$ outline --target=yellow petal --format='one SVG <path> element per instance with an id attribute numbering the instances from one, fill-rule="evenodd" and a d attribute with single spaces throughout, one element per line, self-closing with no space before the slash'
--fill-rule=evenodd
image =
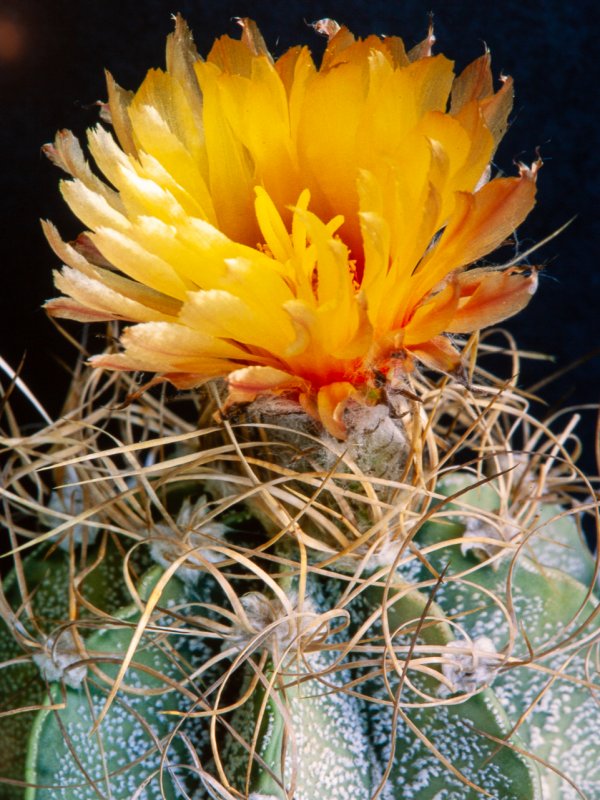
<path id="1" fill-rule="evenodd" d="M 175 19 L 175 31 L 167 37 L 166 56 L 167 71 L 179 84 L 183 90 L 191 112 L 194 118 L 195 127 L 198 135 L 202 139 L 202 118 L 203 114 L 202 101 L 202 96 L 194 70 L 194 64 L 200 58 L 194 43 L 192 33 L 180 14 L 176 14 Z"/>
<path id="2" fill-rule="evenodd" d="M 537 288 L 538 281 L 537 270 L 533 268 L 511 268 L 501 271 L 482 268 L 464 273 L 458 277 L 457 284 L 462 296 L 457 310 L 453 318 L 444 329 L 449 332 L 468 333 L 490 325 L 494 325 L 517 313 L 527 305 Z"/>
<path id="3" fill-rule="evenodd" d="M 460 193 L 457 198 L 456 210 L 438 243 L 425 257 L 419 266 L 417 277 L 412 288 L 409 302 L 421 297 L 433 288 L 450 272 L 473 262 L 497 248 L 523 221 L 535 203 L 535 180 L 539 164 L 529 169 L 522 167 L 519 178 L 500 178 L 490 182 L 475 194 Z"/>
<path id="4" fill-rule="evenodd" d="M 250 403 L 263 393 L 276 393 L 308 388 L 305 383 L 292 374 L 270 367 L 247 367 L 230 373 L 228 377 L 228 396 L 226 404 L 226 408 L 236 403 Z"/>
<path id="5" fill-rule="evenodd" d="M 339 382 L 322 387 L 319 391 L 317 397 L 317 405 L 319 417 L 326 430 L 335 438 L 344 440 L 346 436 L 346 427 L 343 421 L 343 415 L 346 404 L 348 400 L 355 392 L 355 387 L 350 382 Z"/>
<path id="6" fill-rule="evenodd" d="M 186 215 L 194 215 L 214 222 L 215 215 L 211 197 L 205 182 L 195 165 L 192 171 L 182 168 L 169 172 L 166 166 L 159 161 L 157 155 L 150 157 L 144 152 L 140 152 L 137 158 L 128 157 L 119 149 L 111 135 L 99 125 L 88 133 L 89 148 L 97 164 L 112 185 L 118 188 L 122 204 L 130 217 L 150 213 L 159 217 L 177 220 Z M 175 175 L 183 176 L 183 182 L 179 184 Z"/>
<path id="7" fill-rule="evenodd" d="M 508 124 L 508 118 L 513 106 L 513 98 L 514 94 L 512 77 L 504 77 L 502 87 L 496 94 L 491 97 L 487 98 L 481 102 L 481 108 L 487 125 L 494 138 L 496 147 L 507 130 Z"/>
<path id="8" fill-rule="evenodd" d="M 206 187 L 208 176 L 207 160 L 203 143 L 198 139 L 192 144 L 187 144 L 185 130 L 173 130 L 169 124 L 169 119 L 162 116 L 158 108 L 137 102 L 137 96 L 128 110 L 132 123 L 138 150 L 149 153 L 156 159 L 177 184 L 192 196 L 198 195 L 203 206 L 207 206 L 208 193 Z M 162 91 L 168 91 L 166 86 Z"/>
<path id="9" fill-rule="evenodd" d="M 129 220 L 120 210 L 116 210 L 114 206 L 107 201 L 106 197 L 90 188 L 80 180 L 62 181 L 60 185 L 62 195 L 73 212 L 88 228 L 93 229 L 102 226 L 109 226 L 119 230 L 126 230 L 131 227 Z"/>
<path id="10" fill-rule="evenodd" d="M 69 297 L 59 297 L 45 302 L 43 307 L 50 316 L 85 323 L 112 321 L 119 321 L 123 319 L 117 312 L 109 312 L 98 310 L 83 304 Z"/>
<path id="11" fill-rule="evenodd" d="M 57 256 L 67 265 L 91 278 L 96 279 L 109 288 L 121 295 L 158 312 L 160 320 L 166 317 L 177 317 L 181 304 L 172 298 L 154 290 L 142 283 L 132 281 L 114 272 L 91 264 L 83 255 L 70 245 L 62 241 L 56 229 L 51 223 L 43 222 L 42 226 L 47 239 Z"/>
<path id="12" fill-rule="evenodd" d="M 488 50 L 481 57 L 470 63 L 456 79 L 453 84 L 452 89 L 450 110 L 453 115 L 460 111 L 463 107 L 472 101 L 482 100 L 493 94 L 493 81 L 491 71 L 491 57 Z"/>
<path id="13" fill-rule="evenodd" d="M 458 369 L 461 362 L 460 353 L 445 336 L 438 336 L 426 342 L 411 346 L 410 353 L 427 367 L 432 369 L 447 373 L 451 373 Z"/>
<path id="14" fill-rule="evenodd" d="M 132 155 L 136 155 L 136 148 L 133 136 L 133 130 L 128 113 L 128 108 L 134 95 L 133 92 L 123 90 L 114 80 L 109 71 L 105 72 L 106 78 L 108 94 L 108 104 L 112 123 L 119 142 L 125 153 Z"/>
<path id="15" fill-rule="evenodd" d="M 95 176 L 85 159 L 84 155 L 78 140 L 70 131 L 64 130 L 57 133 L 54 143 L 50 145 L 45 145 L 43 150 L 53 163 L 81 182 L 89 192 L 100 196 L 106 205 L 117 212 L 123 212 L 123 204 L 117 192 L 111 189 Z"/>
<path id="16" fill-rule="evenodd" d="M 405 347 L 409 347 L 426 342 L 443 332 L 448 330 L 448 325 L 454 320 L 459 300 L 460 291 L 456 282 L 452 281 L 448 286 L 417 308 L 404 330 L 403 343 Z"/>
<path id="17" fill-rule="evenodd" d="M 254 171 L 248 152 L 230 127 L 221 92 L 221 75 L 214 63 L 197 62 L 195 66 L 196 72 L 204 96 L 204 124 L 210 192 L 215 206 L 219 228 L 230 238 L 253 247 L 260 241 L 260 234 L 254 213 Z M 246 48 L 240 45 L 246 53 Z"/>
<path id="18" fill-rule="evenodd" d="M 266 244 L 275 259 L 283 263 L 293 258 L 294 254 L 294 247 L 287 229 L 275 204 L 263 187 L 256 186 L 256 196 L 255 207 L 257 220 Z"/>
<path id="19" fill-rule="evenodd" d="M 296 336 L 288 317 L 280 306 L 273 305 L 269 318 L 264 315 L 264 305 L 252 305 L 228 292 L 216 290 L 209 291 L 190 293 L 181 310 L 180 321 L 191 328 L 202 331 L 209 335 L 223 339 L 234 340 L 252 348 L 261 348 L 272 353 L 274 357 L 283 354 Z"/>
<path id="20" fill-rule="evenodd" d="M 118 319 L 137 322 L 148 322 L 156 320 L 174 321 L 172 317 L 123 295 L 108 286 L 100 280 L 92 278 L 68 267 L 64 267 L 62 272 L 54 272 L 54 283 L 59 290 L 74 300 L 83 307 L 95 312 L 97 319 Z M 61 307 L 46 304 L 47 310 L 55 316 L 65 316 L 58 313 Z"/>
<path id="21" fill-rule="evenodd" d="M 120 340 L 126 351 L 115 361 L 116 356 L 108 356 L 114 363 L 127 364 L 132 366 L 120 368 L 175 374 L 177 373 L 192 374 L 209 377 L 237 368 L 244 359 L 245 354 L 243 350 L 228 342 L 216 339 L 199 331 L 194 331 L 182 325 L 162 322 L 152 322 L 139 324 L 125 329 Z M 106 366 L 107 361 L 101 356 L 93 360 L 94 364 Z"/>
<path id="22" fill-rule="evenodd" d="M 149 286 L 157 291 L 180 300 L 185 299 L 188 289 L 192 287 L 178 276 L 172 266 L 144 248 L 129 237 L 118 231 L 110 228 L 100 227 L 90 237 L 102 254 L 112 263 L 127 275 Z"/>
<path id="23" fill-rule="evenodd" d="M 228 36 L 223 36 L 215 41 L 206 59 L 208 63 L 217 67 L 220 72 L 248 76 L 250 75 L 252 67 L 253 59 L 255 55 L 245 42 L 235 40 Z M 198 63 L 194 66 L 198 70 Z"/>

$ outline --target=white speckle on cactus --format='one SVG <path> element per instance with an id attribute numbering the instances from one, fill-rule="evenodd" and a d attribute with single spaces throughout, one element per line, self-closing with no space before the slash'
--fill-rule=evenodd
<path id="1" fill-rule="evenodd" d="M 498 654 L 492 640 L 486 636 L 480 636 L 472 641 L 462 639 L 451 642 L 446 645 L 442 665 L 442 673 L 452 686 L 454 692 L 463 692 L 470 693 L 475 692 L 492 683 L 499 667 L 503 660 L 503 656 Z"/>
<path id="2" fill-rule="evenodd" d="M 547 674 L 536 671 L 508 671 L 502 675 L 502 680 L 497 682 L 495 690 L 499 700 L 516 720 L 523 708 L 534 708 L 528 719 L 528 745 L 537 755 L 558 766 L 578 787 L 587 798 L 597 797 L 600 785 L 600 761 L 589 757 L 589 753 L 595 753 L 600 746 L 600 726 L 598 722 L 597 701 L 592 692 L 584 690 L 567 679 L 560 678 L 550 690 L 543 691 L 548 682 Z M 542 770 L 543 799 L 559 797 L 563 800 L 578 800 L 582 796 L 571 785 L 549 770 Z M 584 675 L 586 667 L 583 655 L 578 655 L 568 663 L 568 674 Z M 544 666 L 560 675 L 563 669 L 564 656 L 555 655 L 543 661 Z"/>
<path id="3" fill-rule="evenodd" d="M 511 645 L 511 657 L 522 658 L 525 664 L 500 672 L 494 680 L 494 693 L 512 725 L 527 711 L 527 719 L 519 728 L 522 746 L 561 771 L 588 797 L 600 797 L 600 762 L 590 756 L 600 745 L 597 702 L 592 690 L 580 682 L 596 683 L 592 667 L 597 655 L 585 649 L 570 657 L 548 646 L 575 630 L 597 602 L 586 593 L 594 565 L 583 546 L 575 520 L 556 505 L 541 503 L 536 513 L 535 529 L 528 541 L 534 560 L 524 551 L 512 566 L 510 574 L 510 597 L 513 615 L 519 622 L 519 631 Z M 493 595 L 450 580 L 441 587 L 435 599 L 474 641 L 482 636 L 493 637 L 498 644 L 507 645 L 510 641 L 510 622 L 501 606 L 507 595 L 509 559 L 502 559 L 497 571 L 481 572 L 482 583 Z M 559 797 L 563 800 L 574 800 L 582 795 L 550 768 L 541 768 L 544 800 Z M 538 653 L 548 651 L 547 657 L 536 658 L 534 669 L 529 662 L 531 650 Z M 581 612 L 586 596 L 588 605 L 586 612 Z M 489 602 L 495 596 L 500 602 Z"/>
<path id="4" fill-rule="evenodd" d="M 43 678 L 49 682 L 62 681 L 73 688 L 78 688 L 87 675 L 87 665 L 70 668 L 85 657 L 78 650 L 72 633 L 68 628 L 56 637 L 49 637 L 44 644 L 43 651 L 32 656 L 32 660 L 38 667 Z"/>
<path id="5" fill-rule="evenodd" d="M 294 800 L 313 800 L 324 797 L 340 800 L 370 800 L 372 795 L 370 778 L 373 771 L 374 754 L 366 729 L 365 708 L 357 698 L 339 691 L 332 691 L 332 685 L 347 681 L 348 674 L 330 673 L 323 683 L 316 677 L 296 684 L 286 675 L 285 703 L 289 711 L 289 720 L 285 727 L 285 760 L 282 782 L 289 788 L 293 775 L 295 779 Z M 267 708 L 265 730 L 261 732 L 257 750 L 277 775 L 281 775 L 281 748 L 272 748 L 273 736 L 281 736 L 283 722 L 272 703 Z M 224 759 L 241 790 L 246 772 L 248 753 L 232 741 L 224 754 Z M 233 726 L 249 742 L 254 734 L 256 722 L 256 705 L 248 703 L 236 713 Z M 317 674 L 328 667 L 332 654 L 320 653 L 311 656 L 310 667 Z M 270 786 L 264 787 L 259 784 L 254 786 L 256 797 L 260 799 L 262 787 L 269 794 Z"/>
<path id="6" fill-rule="evenodd" d="M 195 584 L 203 568 L 203 562 L 217 563 L 223 560 L 223 555 L 213 550 L 213 546 L 221 544 L 228 527 L 221 523 L 202 521 L 206 514 L 206 498 L 202 497 L 193 505 L 188 498 L 183 502 L 176 521 L 176 529 L 164 523 L 157 524 L 150 533 L 151 547 L 150 552 L 154 561 L 165 569 L 187 552 L 187 558 L 178 568 L 176 573 L 178 578 L 187 583 Z"/>
<path id="7" fill-rule="evenodd" d="M 56 788 L 38 791 L 42 800 L 89 800 L 98 794 L 89 784 L 90 778 L 108 796 L 129 798 L 135 796 L 149 800 L 164 800 L 158 776 L 162 769 L 166 772 L 165 779 L 170 789 L 171 783 L 168 777 L 169 768 L 180 763 L 180 755 L 174 747 L 169 747 L 167 760 L 162 764 L 161 739 L 166 729 L 164 711 L 173 707 L 172 697 L 168 694 L 151 697 L 150 703 L 142 692 L 153 682 L 142 670 L 131 669 L 127 673 L 126 684 L 135 693 L 119 692 L 99 730 L 93 736 L 89 733 L 106 699 L 105 691 L 97 688 L 91 681 L 88 685 L 89 692 L 67 690 L 67 709 L 58 713 L 65 731 L 57 728 L 52 711 L 48 719 L 47 742 L 56 742 L 57 752 L 52 754 L 52 782 Z M 148 664 L 160 675 L 170 666 L 158 649 L 148 653 Z M 99 645 L 103 639 L 109 639 L 112 645 L 117 634 L 104 631 L 97 635 L 95 646 Z M 143 779 L 153 774 L 155 778 L 147 785 L 141 795 L 135 795 Z M 118 769 L 124 770 L 117 775 L 107 775 Z M 115 647 L 112 652 L 119 651 L 123 647 Z"/>
<path id="8" fill-rule="evenodd" d="M 411 535 L 413 529 L 407 528 L 402 531 L 401 538 L 392 538 L 390 531 L 385 531 L 374 547 L 370 540 L 360 546 L 354 548 L 352 556 L 339 556 L 336 562 L 336 570 L 343 573 L 352 574 L 356 571 L 359 561 L 366 557 L 369 572 L 374 572 L 382 568 L 395 568 L 399 562 L 399 556 L 405 551 L 407 538 Z M 408 573 L 413 562 L 403 571 L 403 576 Z M 415 571 L 419 568 L 418 562 Z"/>
<path id="9" fill-rule="evenodd" d="M 518 539 L 520 531 L 519 527 L 504 519 L 501 520 L 502 524 L 498 525 L 476 517 L 465 517 L 461 519 L 466 528 L 462 535 L 464 540 L 461 544 L 461 554 L 466 555 L 470 552 L 482 562 L 503 552 L 512 555 L 515 550 L 505 545 L 513 543 Z M 493 564 L 494 569 L 498 567 L 499 561 L 495 560 Z"/>
<path id="10" fill-rule="evenodd" d="M 53 528 L 64 523 L 68 517 L 74 518 L 82 514 L 90 504 L 85 495 L 85 488 L 79 482 L 80 478 L 75 470 L 71 467 L 66 467 L 64 471 L 64 485 L 52 491 L 46 509 L 40 516 L 40 520 L 46 527 Z M 93 524 L 95 517 L 89 514 L 86 519 L 72 526 L 61 534 L 58 544 L 60 548 L 68 552 L 70 545 L 70 539 L 74 538 L 76 545 L 85 540 L 88 544 L 93 544 L 97 538 L 98 528 Z"/>
<path id="11" fill-rule="evenodd" d="M 239 598 L 247 618 L 247 625 L 244 620 L 239 619 L 232 635 L 233 640 L 243 649 L 254 643 L 256 647 L 269 649 L 274 655 L 276 662 L 281 654 L 290 647 L 298 646 L 304 637 L 319 627 L 319 616 L 315 611 L 310 599 L 305 597 L 302 607 L 298 607 L 298 597 L 293 591 L 289 593 L 289 608 L 285 607 L 279 598 L 270 598 L 259 592 L 250 592 Z M 263 635 L 267 628 L 271 628 L 268 634 Z"/>

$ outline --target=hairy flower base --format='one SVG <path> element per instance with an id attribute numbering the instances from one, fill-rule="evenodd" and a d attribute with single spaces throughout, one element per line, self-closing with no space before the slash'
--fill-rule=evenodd
<path id="1" fill-rule="evenodd" d="M 456 78 L 446 57 L 431 54 L 432 36 L 407 54 L 400 39 L 369 37 L 362 42 L 328 19 L 315 26 L 330 38 L 319 69 L 306 48 L 296 47 L 274 61 L 252 21 L 242 20 L 242 40 L 219 38 L 205 62 L 197 54 L 187 27 L 179 17 L 167 44 L 167 70 L 151 70 L 135 95 L 119 88 L 109 75 L 107 112 L 117 140 L 102 126 L 89 131 L 89 149 L 107 184 L 92 172 L 75 137 L 63 130 L 46 150 L 51 159 L 74 178 L 61 184 L 65 200 L 89 230 L 72 245 L 64 243 L 50 224 L 44 228 L 64 267 L 54 280 L 64 296 L 47 303 L 50 314 L 80 321 L 121 320 L 136 323 L 121 334 L 122 352 L 95 357 L 96 367 L 154 372 L 180 387 L 192 387 L 216 376 L 228 376 L 229 405 L 267 394 L 288 394 L 337 438 L 345 437 L 343 414 L 347 401 L 378 402 L 378 385 L 401 381 L 415 361 L 448 372 L 460 366 L 460 354 L 447 334 L 468 333 L 509 317 L 527 304 L 538 283 L 535 270 L 468 267 L 501 245 L 533 208 L 538 164 L 520 167 L 519 177 L 490 179 L 490 160 L 505 130 L 512 103 L 510 78 L 494 93 L 488 52 Z"/>

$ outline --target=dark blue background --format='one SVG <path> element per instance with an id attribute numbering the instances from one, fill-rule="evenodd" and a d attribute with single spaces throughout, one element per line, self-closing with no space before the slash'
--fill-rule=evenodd
<path id="1" fill-rule="evenodd" d="M 528 309 L 508 324 L 523 348 L 555 355 L 556 363 L 531 362 L 526 365 L 521 384 L 527 387 L 548 373 L 592 352 L 600 343 L 597 307 L 600 290 L 598 255 L 599 162 L 597 41 L 596 4 L 590 0 L 568 3 L 564 0 L 503 2 L 438 0 L 293 2 L 170 0 L 0 0 L 0 20 L 19 26 L 24 38 L 21 56 L 11 61 L 0 59 L 1 261 L 0 353 L 15 366 L 27 349 L 23 376 L 53 413 L 58 412 L 67 378 L 56 357 L 72 362 L 74 355 L 38 306 L 54 293 L 50 272 L 57 262 L 42 238 L 37 219 L 49 216 L 68 238 L 80 230 L 58 196 L 58 172 L 40 154 L 40 145 L 52 139 L 57 128 L 68 127 L 80 134 L 97 119 L 97 110 L 87 106 L 105 95 L 102 68 L 108 67 L 122 86 L 135 89 L 150 66 L 163 66 L 165 36 L 171 29 L 170 13 L 181 11 L 193 27 L 199 51 L 206 54 L 215 35 L 239 33 L 232 16 L 255 17 L 275 55 L 296 43 L 308 43 L 318 55 L 324 45 L 306 23 L 328 15 L 348 25 L 356 34 L 400 34 L 409 47 L 425 36 L 429 11 L 434 11 L 438 51 L 456 60 L 458 69 L 482 53 L 485 41 L 492 52 L 494 74 L 509 73 L 515 78 L 516 98 L 511 127 L 496 157 L 499 166 L 511 173 L 513 159 L 533 160 L 538 145 L 546 162 L 540 177 L 539 204 L 520 233 L 524 243 L 539 241 L 576 214 L 575 223 L 535 255 L 532 262 L 546 264 L 539 291 Z M 550 403 L 596 402 L 599 397 L 600 359 L 598 355 L 543 391 Z M 583 430 L 589 466 L 593 452 L 593 427 L 591 420 Z"/>

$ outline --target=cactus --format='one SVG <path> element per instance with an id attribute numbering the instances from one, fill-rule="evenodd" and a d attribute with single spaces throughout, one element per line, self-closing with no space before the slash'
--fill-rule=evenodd
<path id="1" fill-rule="evenodd" d="M 15 568 L 3 582 L 4 605 L 1 739 L 6 753 L 3 793 L 9 798 L 86 798 L 110 791 L 112 797 L 322 797 L 323 787 L 333 796 L 382 797 L 476 797 L 482 789 L 498 799 L 552 797 L 595 796 L 600 779 L 590 752 L 598 731 L 593 672 L 598 629 L 594 582 L 597 566 L 577 526 L 593 501 L 568 501 L 580 486 L 561 436 L 549 432 L 525 461 L 505 439 L 492 456 L 441 469 L 436 484 L 397 482 L 397 503 L 374 504 L 370 480 L 340 461 L 335 472 L 303 473 L 241 453 L 233 426 L 229 442 L 214 426 L 192 431 L 172 413 L 162 434 L 73 456 L 73 440 L 60 429 L 85 430 L 85 419 L 56 422 L 18 447 L 3 491 L 17 516 L 36 511 L 48 526 L 48 488 L 27 489 L 39 464 L 52 463 L 69 460 L 73 484 L 54 493 L 101 486 L 83 514 L 94 519 L 95 543 L 90 545 L 79 504 L 73 510 L 73 526 L 54 525 L 51 538 L 32 529 L 13 556 Z M 457 420 L 473 396 L 463 385 L 443 383 L 431 389 L 429 417 L 438 432 L 450 407 Z M 161 403 L 145 396 L 112 416 L 111 424 L 139 434 L 160 421 Z M 480 434 L 469 431 L 469 453 L 478 435 L 503 436 L 512 396 L 504 392 L 502 415 L 482 416 Z M 329 507 L 314 495 L 323 481 L 331 482 Z M 259 482 L 247 478 L 251 463 L 272 476 Z M 335 499 L 349 505 L 344 527 Z"/>
<path id="2" fill-rule="evenodd" d="M 9 800 L 167 799 L 282 800 L 466 799 L 541 800 L 600 797 L 597 563 L 581 531 L 598 513 L 592 482 L 576 467 L 578 414 L 537 421 L 518 385 L 519 351 L 480 329 L 519 311 L 535 288 L 535 269 L 466 267 L 500 243 L 532 206 L 539 162 L 516 177 L 479 181 L 505 126 L 511 100 L 508 81 L 494 94 L 487 54 L 454 81 L 451 111 L 427 108 L 406 144 L 417 160 L 423 130 L 437 138 L 425 176 L 430 195 L 393 194 L 384 167 L 362 162 L 355 177 L 360 206 L 340 201 L 346 222 L 318 217 L 337 190 L 326 167 L 319 190 L 308 179 L 285 212 L 255 133 L 258 122 L 243 101 L 285 83 L 294 110 L 292 84 L 311 73 L 301 91 L 326 92 L 349 65 L 367 70 L 383 104 L 386 81 L 423 81 L 430 97 L 452 83 L 445 60 L 431 56 L 432 34 L 408 55 L 395 37 L 364 47 L 330 19 L 315 25 L 330 41 L 319 73 L 300 51 L 273 62 L 255 25 L 244 19 L 242 44 L 221 39 L 206 63 L 199 61 L 186 26 L 179 17 L 167 47 L 167 73 L 152 73 L 134 98 L 109 79 L 109 115 L 122 149 L 100 128 L 90 135 L 92 154 L 117 191 L 92 174 L 74 137 L 63 131 L 47 153 L 75 179 L 64 186 L 65 197 L 91 230 L 70 246 L 46 225 L 49 241 L 67 266 L 55 280 L 65 296 L 47 304 L 51 314 L 80 320 L 137 323 L 122 334 L 123 352 L 108 352 L 77 368 L 63 416 L 22 435 L 6 398 L 1 444 L 7 454 L 1 488 L 9 570 L 0 587 L 0 793 Z M 228 218 L 213 147 L 228 149 L 235 180 L 255 192 L 259 247 Z M 424 218 L 411 255 L 402 250 L 385 214 L 408 220 L 413 201 Z M 416 258 L 408 276 L 398 271 L 395 317 L 382 301 L 395 284 L 372 265 L 388 259 Z M 492 375 L 480 365 L 487 354 L 506 355 L 509 378 Z M 135 368 L 158 374 L 142 392 L 130 374 Z M 458 126 L 472 160 L 456 167 Z M 174 398 L 155 386 L 165 378 L 181 391 Z M 204 258 L 202 281 L 184 259 Z M 204 160 L 212 165 L 210 191 L 201 181 Z M 273 302 L 274 328 L 258 315 Z M 319 155 L 305 143 L 304 164 Z"/>

